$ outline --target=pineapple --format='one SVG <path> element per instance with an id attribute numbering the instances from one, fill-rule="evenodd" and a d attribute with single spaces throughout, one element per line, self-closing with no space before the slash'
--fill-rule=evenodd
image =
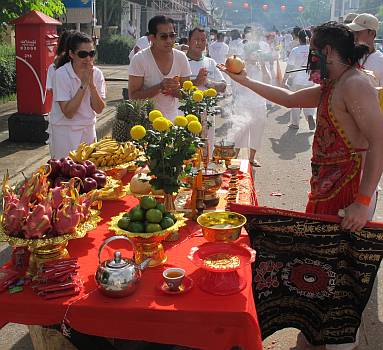
<path id="1" fill-rule="evenodd" d="M 151 126 L 147 115 L 149 111 L 153 109 L 153 102 L 149 100 L 125 100 L 117 106 L 116 118 L 115 119 L 112 131 L 112 137 L 120 142 L 131 141 L 130 130 L 134 125 L 141 124 L 147 129 Z"/>

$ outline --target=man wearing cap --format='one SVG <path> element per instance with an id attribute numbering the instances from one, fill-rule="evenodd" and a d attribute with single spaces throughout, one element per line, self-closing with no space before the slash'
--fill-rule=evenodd
<path id="1" fill-rule="evenodd" d="M 373 72 L 377 81 L 377 86 L 383 86 L 383 54 L 379 51 L 375 49 L 374 39 L 379 28 L 379 23 L 378 19 L 374 16 L 368 13 L 364 13 L 357 16 L 348 26 L 354 33 L 355 39 L 359 44 L 364 44 L 368 46 L 370 50 L 368 54 L 363 58 L 360 63 L 361 67 L 365 69 Z"/>
<path id="2" fill-rule="evenodd" d="M 352 21 L 359 15 L 355 13 L 349 13 L 344 17 L 343 24 L 348 24 L 352 23 Z"/>

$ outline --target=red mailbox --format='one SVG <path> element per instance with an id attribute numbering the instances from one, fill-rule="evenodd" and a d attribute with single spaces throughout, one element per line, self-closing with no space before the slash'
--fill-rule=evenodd
<path id="1" fill-rule="evenodd" d="M 16 50 L 16 72 L 17 100 L 18 112 L 25 114 L 33 114 L 42 115 L 50 112 L 51 99 L 50 95 L 47 96 L 45 87 L 48 67 L 53 61 L 58 38 L 57 31 L 57 26 L 62 24 L 60 22 L 38 11 L 32 11 L 17 19 L 12 22 L 16 27 L 16 36 L 15 40 Z"/>

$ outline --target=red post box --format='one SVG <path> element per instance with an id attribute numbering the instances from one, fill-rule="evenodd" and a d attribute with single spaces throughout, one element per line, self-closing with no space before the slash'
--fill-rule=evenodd
<path id="1" fill-rule="evenodd" d="M 45 141 L 47 137 L 45 131 L 47 124 L 43 116 L 49 113 L 51 104 L 51 95 L 46 92 L 46 81 L 48 66 L 53 63 L 58 39 L 57 30 L 57 26 L 62 24 L 60 22 L 38 11 L 32 11 L 11 22 L 15 25 L 16 67 L 16 79 L 17 103 L 18 113 L 10 118 L 9 123 L 9 132 L 11 141 L 19 141 L 38 142 Z"/>

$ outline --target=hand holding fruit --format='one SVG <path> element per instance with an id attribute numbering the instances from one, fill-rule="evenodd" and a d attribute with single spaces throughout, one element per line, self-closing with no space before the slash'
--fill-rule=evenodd
<path id="1" fill-rule="evenodd" d="M 233 73 L 230 71 L 228 69 L 225 65 L 221 64 L 219 64 L 218 63 L 217 68 L 228 75 L 233 80 L 243 85 L 248 78 L 247 75 L 246 70 L 244 69 L 239 73 Z"/>

